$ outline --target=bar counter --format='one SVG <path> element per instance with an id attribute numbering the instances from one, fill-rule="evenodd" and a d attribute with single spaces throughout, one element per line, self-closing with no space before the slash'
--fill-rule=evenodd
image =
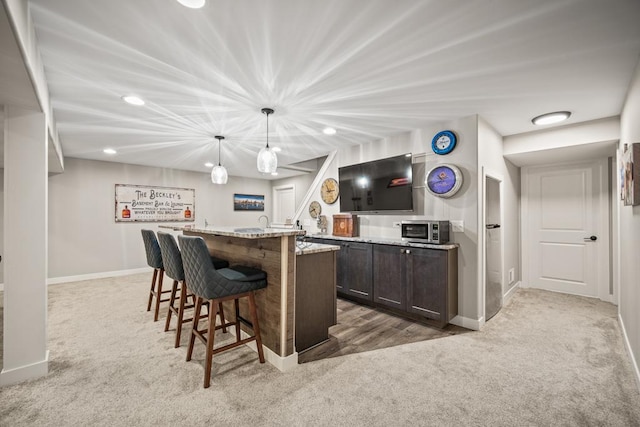
<path id="1" fill-rule="evenodd" d="M 190 235 L 200 236 L 204 239 L 211 254 L 227 260 L 231 265 L 240 264 L 261 269 L 267 273 L 267 287 L 256 292 L 256 299 L 262 339 L 266 359 L 280 370 L 285 371 L 297 365 L 297 352 L 295 348 L 296 255 L 337 251 L 340 246 L 326 245 L 313 245 L 303 244 L 300 249 L 296 245 L 296 236 L 306 235 L 305 230 L 249 227 L 212 227 L 198 228 L 191 226 L 159 226 Z M 241 316 L 248 319 L 248 304 L 241 300 L 240 308 Z M 225 316 L 233 317 L 232 302 L 225 306 Z M 327 287 L 333 286 L 335 291 L 335 279 L 327 282 Z M 329 272 L 329 278 L 335 277 L 335 271 Z"/>

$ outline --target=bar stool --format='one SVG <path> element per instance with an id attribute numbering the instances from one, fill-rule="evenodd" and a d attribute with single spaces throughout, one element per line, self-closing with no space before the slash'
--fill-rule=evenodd
<path id="1" fill-rule="evenodd" d="M 161 302 L 169 301 L 169 299 L 161 299 L 162 294 L 172 292 L 169 290 L 163 291 L 162 288 L 164 273 L 164 269 L 161 252 L 159 245 L 154 232 L 151 230 L 142 229 L 141 231 L 144 243 L 148 265 L 154 269 L 148 303 L 147 311 L 150 311 L 153 299 L 155 296 L 156 300 L 154 318 L 154 322 L 158 320 L 159 308 Z M 156 288 L 156 279 L 158 279 L 157 286 L 157 291 Z"/>
<path id="2" fill-rule="evenodd" d="M 213 267 L 206 244 L 200 236 L 187 236 L 179 235 L 178 239 L 180 244 L 186 281 L 190 289 L 197 296 L 191 336 L 186 361 L 191 360 L 196 336 L 206 345 L 204 388 L 210 387 L 212 359 L 215 354 L 255 340 L 260 363 L 265 363 L 255 301 L 255 291 L 267 287 L 266 273 L 261 270 L 241 265 L 217 270 Z M 214 349 L 214 338 L 215 330 L 220 329 L 223 325 L 216 326 L 216 313 L 218 309 L 218 303 L 229 300 L 234 300 L 235 310 L 235 321 L 224 324 L 224 326 L 235 325 L 236 342 Z M 209 301 L 210 307 L 207 325 L 207 329 L 198 330 L 198 325 L 202 306 L 205 301 Z M 248 297 L 251 323 L 239 316 L 239 298 Z M 240 322 L 253 329 L 254 335 L 241 340 Z"/>
<path id="3" fill-rule="evenodd" d="M 157 235 L 162 256 L 163 264 L 165 268 L 165 274 L 173 280 L 173 284 L 171 294 L 165 325 L 165 332 L 169 330 L 172 313 L 176 315 L 178 322 L 176 329 L 175 348 L 180 347 L 182 324 L 194 320 L 191 318 L 184 319 L 184 310 L 194 308 L 196 297 L 189 291 L 184 279 L 184 272 L 181 254 L 173 234 L 158 232 Z M 228 262 L 222 259 L 212 256 L 211 259 L 214 266 L 217 269 L 228 267 Z M 225 324 L 224 314 L 221 302 L 219 305 L 219 311 L 222 324 Z M 190 295 L 193 299 L 193 304 L 187 304 L 187 300 Z M 180 295 L 177 297 L 178 287 L 180 283 Z M 174 305 L 178 300 L 178 308 Z M 227 332 L 225 326 L 222 332 Z"/>

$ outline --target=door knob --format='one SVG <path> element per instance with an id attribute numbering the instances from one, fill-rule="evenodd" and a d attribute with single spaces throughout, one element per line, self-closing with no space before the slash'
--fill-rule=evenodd
<path id="1" fill-rule="evenodd" d="M 584 240 L 595 241 L 597 240 L 597 236 L 593 235 L 589 237 L 585 237 Z"/>
<path id="2" fill-rule="evenodd" d="M 486 228 L 489 229 L 495 229 L 500 228 L 500 224 L 486 224 Z"/>

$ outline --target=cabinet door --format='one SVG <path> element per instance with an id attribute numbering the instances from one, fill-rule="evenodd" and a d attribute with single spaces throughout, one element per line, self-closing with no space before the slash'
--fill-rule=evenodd
<path id="1" fill-rule="evenodd" d="M 407 258 L 407 307 L 409 312 L 421 315 L 425 317 L 447 323 L 446 315 L 447 287 L 447 251 L 411 248 Z"/>
<path id="2" fill-rule="evenodd" d="M 337 262 L 336 269 L 336 286 L 337 292 L 343 293 L 347 293 L 348 287 L 349 260 L 348 253 L 349 248 L 347 243 L 341 242 L 343 243 L 338 243 L 341 249 L 337 253 L 336 258 Z"/>
<path id="3" fill-rule="evenodd" d="M 406 269 L 405 266 L 407 259 L 410 255 L 406 254 L 406 249 L 398 246 L 378 245 L 374 245 L 373 252 L 373 282 L 374 302 L 402 310 L 406 310 L 407 291 L 405 273 Z"/>
<path id="4" fill-rule="evenodd" d="M 348 248 L 343 255 L 346 259 L 340 258 L 338 265 L 338 274 L 340 278 L 341 270 L 344 275 L 342 285 L 342 291 L 349 295 L 363 299 L 370 300 L 373 298 L 372 291 L 372 258 L 373 249 L 371 244 L 363 243 L 354 243 L 350 242 L 345 244 Z"/>

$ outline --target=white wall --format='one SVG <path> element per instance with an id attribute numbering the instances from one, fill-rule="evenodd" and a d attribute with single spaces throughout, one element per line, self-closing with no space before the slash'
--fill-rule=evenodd
<path id="1" fill-rule="evenodd" d="M 520 258 L 520 169 L 503 157 L 503 138 L 490 124 L 480 117 L 478 122 L 479 166 L 480 173 L 484 167 L 485 174 L 496 175 L 502 180 L 502 205 L 503 215 L 501 227 L 504 241 L 503 290 L 505 294 L 520 280 L 521 271 Z M 509 285 L 508 270 L 514 268 L 515 280 Z M 484 233 L 481 233 L 479 241 L 480 249 L 484 244 Z M 482 194 L 480 200 L 485 199 Z"/>
<path id="2" fill-rule="evenodd" d="M 620 263 L 619 288 L 619 314 L 628 340 L 628 344 L 634 359 L 637 378 L 640 385 L 640 372 L 637 371 L 640 364 L 640 251 L 639 247 L 640 241 L 640 206 L 619 206 L 619 227 L 620 231 L 619 248 Z M 621 116 L 621 137 L 618 152 L 620 156 L 624 143 L 631 143 L 640 142 L 640 63 L 634 75 Z M 618 203 L 622 202 L 618 198 Z"/>
<path id="3" fill-rule="evenodd" d="M 258 217 L 263 214 L 271 215 L 271 181 L 235 177 L 231 176 L 227 185 L 216 185 L 211 183 L 209 174 L 98 161 L 65 158 L 65 173 L 49 177 L 49 278 L 63 277 L 140 268 L 147 266 L 140 230 L 146 227 L 157 231 L 159 223 L 115 223 L 114 198 L 115 184 L 153 185 L 157 186 L 195 188 L 195 224 L 203 225 L 205 217 L 210 224 L 225 226 L 259 226 Z M 233 193 L 265 194 L 265 212 L 233 212 Z"/>

